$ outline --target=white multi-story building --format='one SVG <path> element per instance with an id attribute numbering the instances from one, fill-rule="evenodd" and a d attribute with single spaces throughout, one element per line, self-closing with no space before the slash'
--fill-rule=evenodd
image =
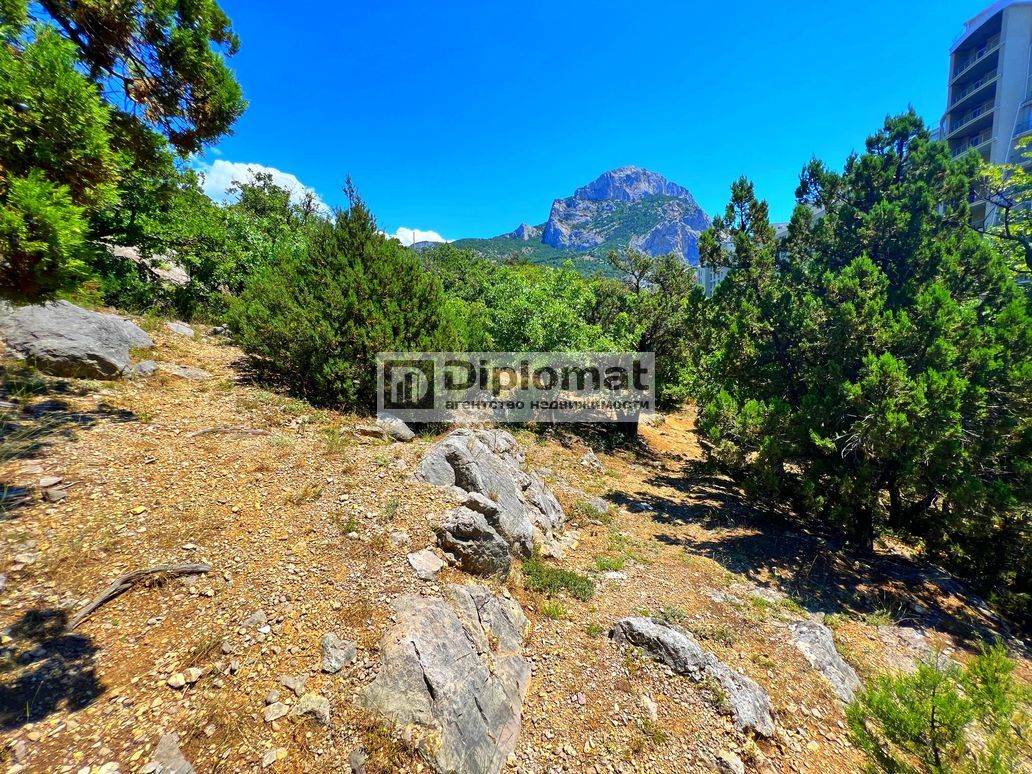
<path id="1" fill-rule="evenodd" d="M 939 136 L 948 142 L 954 155 L 958 156 L 974 149 L 987 161 L 995 164 L 1013 163 L 1022 159 L 1014 144 L 1032 130 L 1032 0 L 999 0 L 965 23 L 964 30 L 951 46 L 946 110 L 939 128 Z M 973 202 L 972 219 L 984 221 L 987 215 L 985 202 Z"/>

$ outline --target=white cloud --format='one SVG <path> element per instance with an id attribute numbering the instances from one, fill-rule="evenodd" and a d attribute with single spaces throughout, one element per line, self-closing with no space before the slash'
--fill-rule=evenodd
<path id="1" fill-rule="evenodd" d="M 399 240 L 403 245 L 409 246 L 417 242 L 449 242 L 436 231 L 428 230 L 413 229 L 405 227 L 400 227 L 392 234 L 386 234 L 389 236 Z"/>
<path id="2" fill-rule="evenodd" d="M 233 162 L 218 158 L 211 163 L 201 162 L 197 164 L 196 169 L 204 174 L 203 191 L 215 201 L 227 201 L 231 198 L 226 192 L 234 181 L 247 181 L 253 173 L 265 173 L 271 175 L 275 184 L 291 192 L 291 199 L 296 203 L 300 201 L 305 193 L 309 191 L 314 194 L 319 208 L 325 211 L 329 211 L 328 207 L 315 191 L 302 183 L 294 174 L 256 163 Z"/>

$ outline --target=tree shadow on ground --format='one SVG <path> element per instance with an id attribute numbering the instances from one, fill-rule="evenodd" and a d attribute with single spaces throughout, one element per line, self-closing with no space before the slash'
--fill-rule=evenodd
<path id="1" fill-rule="evenodd" d="M 26 364 L 0 364 L 0 464 L 35 458 L 56 442 L 73 438 L 77 430 L 90 428 L 104 421 L 115 422 L 139 421 L 132 412 L 102 403 L 88 410 L 76 409 L 70 400 L 90 395 L 91 386 L 72 380 L 44 377 Z M 0 478 L 0 521 L 32 502 L 31 491 Z"/>
<path id="2" fill-rule="evenodd" d="M 986 603 L 947 573 L 925 562 L 883 549 L 871 554 L 850 551 L 842 533 L 803 521 L 785 503 L 751 501 L 733 481 L 704 463 L 690 462 L 678 473 L 660 472 L 648 482 L 658 487 L 670 487 L 680 493 L 679 499 L 650 497 L 648 514 L 663 525 L 695 525 L 703 529 L 659 534 L 658 541 L 683 548 L 686 553 L 704 555 L 758 586 L 780 591 L 811 612 L 835 613 L 917 627 L 932 627 L 949 632 L 967 645 L 1019 633 L 1011 623 L 999 617 Z"/>
<path id="3" fill-rule="evenodd" d="M 92 704 L 105 690 L 96 675 L 94 661 L 96 649 L 89 637 L 67 631 L 69 615 L 67 611 L 56 609 L 35 609 L 27 612 L 6 631 L 13 640 L 0 650 L 0 730 L 12 731 L 28 723 L 36 723 L 58 710 L 78 711 Z"/>

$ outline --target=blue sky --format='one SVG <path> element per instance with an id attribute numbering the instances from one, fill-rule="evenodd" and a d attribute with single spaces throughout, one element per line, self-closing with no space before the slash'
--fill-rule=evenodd
<path id="1" fill-rule="evenodd" d="M 723 209 L 731 181 L 744 173 L 753 179 L 777 221 L 789 218 L 799 170 L 813 154 L 837 166 L 889 114 L 912 105 L 927 120 L 937 123 L 944 106 L 948 48 L 966 20 L 981 10 L 989 0 L 868 0 L 864 2 L 609 2 L 451 2 L 222 0 L 243 43 L 232 62 L 251 105 L 233 133 L 207 154 L 214 185 L 248 162 L 275 168 L 312 188 L 330 205 L 342 205 L 341 184 L 349 174 L 385 230 L 430 229 L 449 239 L 494 236 L 525 222 L 543 223 L 552 202 L 609 169 L 630 164 L 648 167 L 689 188 L 709 214 Z"/>

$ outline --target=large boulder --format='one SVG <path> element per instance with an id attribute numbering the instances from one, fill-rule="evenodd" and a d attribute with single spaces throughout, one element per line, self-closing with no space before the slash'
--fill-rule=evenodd
<path id="1" fill-rule="evenodd" d="M 0 335 L 10 348 L 27 359 L 43 372 L 59 376 L 104 379 L 116 378 L 131 373 L 129 349 L 153 347 L 153 342 L 149 335 L 133 323 L 117 316 L 89 311 L 66 301 L 54 301 L 0 311 Z"/>
<path id="2" fill-rule="evenodd" d="M 764 690 L 752 679 L 732 669 L 708 652 L 704 651 L 692 635 L 660 620 L 642 617 L 628 617 L 617 622 L 609 634 L 615 640 L 643 648 L 651 657 L 697 683 L 712 679 L 719 685 L 724 695 L 725 705 L 738 731 L 750 730 L 769 738 L 775 731 L 769 698 Z"/>
<path id="3" fill-rule="evenodd" d="M 811 620 L 794 621 L 789 627 L 793 645 L 800 650 L 810 664 L 827 679 L 837 697 L 845 703 L 850 703 L 861 684 L 859 679 L 852 667 L 842 659 L 835 646 L 832 632 L 826 625 Z"/>
<path id="4" fill-rule="evenodd" d="M 551 540 L 553 530 L 561 527 L 565 520 L 565 513 L 555 497 L 536 473 L 526 470 L 524 455 L 514 437 L 508 432 L 500 430 L 462 428 L 454 431 L 430 450 L 421 462 L 416 473 L 418 479 L 443 487 L 457 487 L 467 493 L 479 495 L 494 505 L 494 510 L 476 505 L 472 509 L 484 514 L 491 526 L 509 545 L 513 554 L 526 557 L 532 553 L 536 531 L 542 540 Z"/>
<path id="5" fill-rule="evenodd" d="M 397 622 L 386 632 L 379 643 L 383 667 L 361 696 L 362 705 L 410 732 L 415 743 L 438 772 L 498 773 L 515 747 L 521 724 L 522 704 L 531 676 L 530 666 L 520 653 L 529 624 L 517 602 L 496 596 L 481 586 L 448 586 L 447 599 L 406 596 L 393 601 Z"/>

